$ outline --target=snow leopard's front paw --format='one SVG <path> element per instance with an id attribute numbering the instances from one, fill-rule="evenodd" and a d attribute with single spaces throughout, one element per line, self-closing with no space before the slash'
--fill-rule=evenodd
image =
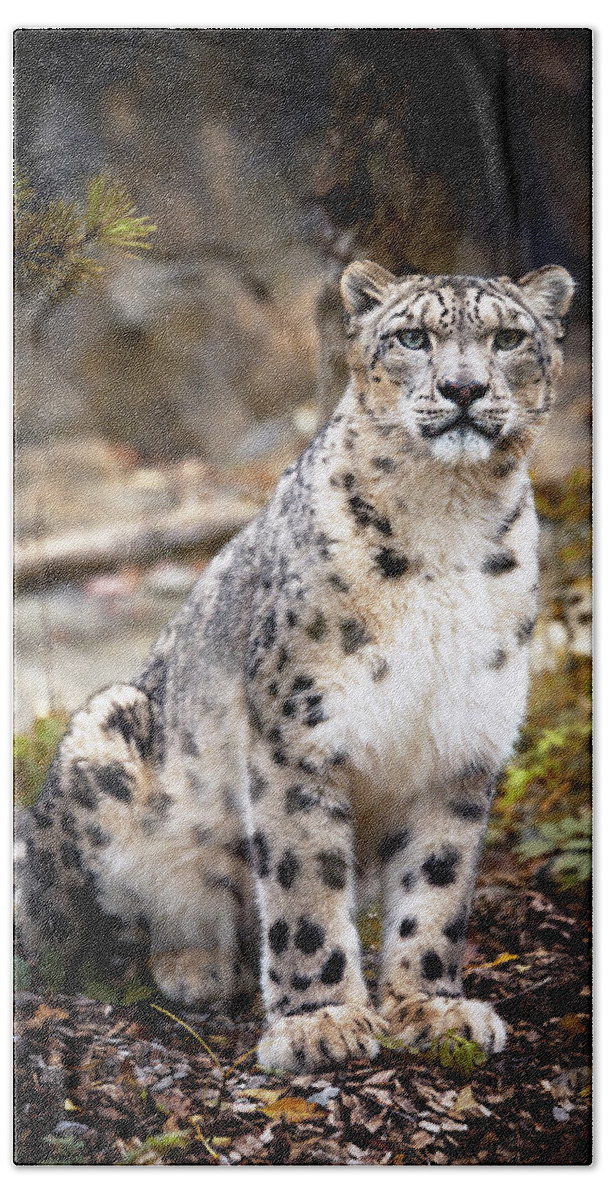
<path id="1" fill-rule="evenodd" d="M 419 1049 L 427 1049 L 435 1038 L 441 1038 L 450 1033 L 475 1041 L 486 1053 L 499 1053 L 506 1046 L 507 1034 L 505 1025 L 489 1003 L 476 1000 L 469 1000 L 461 996 L 429 996 L 423 993 L 418 993 L 405 997 L 390 997 L 385 1000 L 381 1012 L 388 1022 L 391 1034 L 405 1043 Z"/>
<path id="2" fill-rule="evenodd" d="M 371 1007 L 346 1005 L 323 1006 L 315 1012 L 284 1017 L 271 1024 L 258 1046 L 258 1061 L 263 1068 L 293 1071 L 322 1069 L 355 1058 L 374 1058 L 379 1050 L 377 1036 L 386 1028 L 383 1020 Z"/>

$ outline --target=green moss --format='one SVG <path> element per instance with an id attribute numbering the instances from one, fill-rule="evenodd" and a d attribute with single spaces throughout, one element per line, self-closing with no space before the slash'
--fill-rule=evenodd
<path id="1" fill-rule="evenodd" d="M 146 1165 L 145 1160 L 142 1164 L 141 1159 L 148 1160 L 149 1165 L 154 1165 L 166 1157 L 171 1157 L 173 1153 L 186 1147 L 192 1136 L 192 1132 L 188 1130 L 180 1130 L 147 1137 L 142 1145 L 126 1152 L 121 1159 L 121 1165 Z"/>
<path id="2" fill-rule="evenodd" d="M 445 1035 L 433 1039 L 425 1050 L 405 1044 L 400 1038 L 388 1035 L 380 1035 L 377 1039 L 383 1048 L 400 1053 L 405 1052 L 433 1063 L 439 1063 L 442 1067 L 467 1079 L 471 1077 L 477 1067 L 484 1065 L 488 1057 L 478 1044 L 459 1035 L 453 1030 L 449 1030 Z"/>
<path id="3" fill-rule="evenodd" d="M 16 804 L 25 807 L 32 805 L 37 799 L 49 766 L 59 742 L 67 727 L 68 721 L 67 715 L 62 712 L 54 712 L 45 717 L 37 717 L 31 730 L 25 734 L 17 734 L 14 738 L 14 787 Z"/>
<path id="4" fill-rule="evenodd" d="M 537 871 L 545 860 L 551 877 L 559 888 L 581 888 L 589 878 L 591 869 L 591 668 L 587 661 L 569 663 L 561 672 L 546 673 L 533 679 L 527 724 L 520 739 L 519 751 L 507 768 L 498 789 L 488 833 L 488 844 L 512 849 L 522 864 L 529 864 Z"/>
<path id="5" fill-rule="evenodd" d="M 71 1136 L 62 1136 L 48 1135 L 45 1140 L 50 1150 L 50 1155 L 39 1164 L 42 1165 L 86 1165 L 87 1161 L 85 1154 L 84 1142 Z"/>
<path id="6" fill-rule="evenodd" d="M 358 922 L 358 931 L 363 950 L 375 950 L 379 948 L 382 938 L 382 922 L 380 909 L 378 905 L 372 905 L 368 910 L 360 915 Z"/>

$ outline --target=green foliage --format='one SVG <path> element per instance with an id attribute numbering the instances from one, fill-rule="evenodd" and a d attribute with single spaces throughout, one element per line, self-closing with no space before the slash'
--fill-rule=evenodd
<path id="1" fill-rule="evenodd" d="M 47 1158 L 41 1161 L 40 1165 L 86 1165 L 87 1161 L 85 1154 L 84 1142 L 70 1135 L 64 1136 L 48 1135 L 44 1140 L 49 1146 L 51 1152 Z"/>
<path id="2" fill-rule="evenodd" d="M 149 1000 L 158 995 L 158 989 L 149 978 L 136 973 L 129 978 L 121 981 L 99 978 L 93 959 L 86 959 L 79 967 L 77 985 L 78 990 L 93 1000 L 121 1007 Z M 66 964 L 60 948 L 47 946 L 31 965 L 16 955 L 14 959 L 14 985 L 16 990 L 29 990 L 32 986 L 43 995 L 62 993 L 66 987 Z"/>
<path id="3" fill-rule="evenodd" d="M 89 180 L 86 186 L 86 202 L 82 205 L 59 198 L 50 200 L 46 205 L 40 203 L 28 179 L 18 174 L 15 185 L 15 217 L 14 226 L 16 287 L 24 291 L 33 293 L 53 304 L 81 290 L 102 272 L 103 266 L 94 256 L 100 246 L 110 246 L 131 254 L 150 249 L 149 236 L 157 229 L 147 216 L 138 216 L 134 202 L 123 186 L 109 181 L 102 173 Z"/>
<path id="4" fill-rule="evenodd" d="M 487 1055 L 475 1041 L 469 1040 L 456 1034 L 454 1030 L 449 1030 L 444 1037 L 434 1039 L 427 1055 L 432 1059 L 437 1059 L 442 1067 L 453 1071 L 467 1079 L 471 1077 L 476 1067 L 484 1065 L 487 1060 Z"/>
<path id="5" fill-rule="evenodd" d="M 404 1041 L 396 1036 L 390 1035 L 378 1034 L 377 1039 L 378 1043 L 385 1049 L 396 1052 L 404 1052 L 410 1049 Z"/>
<path id="6" fill-rule="evenodd" d="M 133 979 L 129 980 L 120 1000 L 121 1005 L 127 1006 L 131 1004 L 149 1000 L 153 996 L 157 995 L 158 989 L 153 984 L 149 984 L 143 981 L 136 975 Z"/>
<path id="7" fill-rule="evenodd" d="M 580 890 L 589 881 L 591 870 L 591 758 L 590 749 L 591 721 L 591 674 L 589 662 L 568 663 L 562 671 L 540 675 L 533 679 L 527 724 L 521 737 L 519 753 L 507 767 L 499 787 L 488 832 L 488 845 L 512 848 L 523 867 L 529 866 L 536 872 L 544 862 L 547 875 L 559 890 Z"/>
<path id="8" fill-rule="evenodd" d="M 94 966 L 91 962 L 87 961 L 81 965 L 78 975 L 79 987 L 86 996 L 93 1000 L 114 1005 L 120 1005 L 120 991 L 117 985 L 111 982 L 98 978 Z"/>
<path id="9" fill-rule="evenodd" d="M 91 999 L 117 1006 L 127 1006 L 142 1001 L 148 1000 L 152 997 L 157 995 L 158 990 L 155 986 L 136 974 L 124 983 L 118 983 L 102 979 L 97 976 L 95 965 L 93 961 L 87 959 L 80 968 L 78 981 L 80 990 Z"/>
<path id="10" fill-rule="evenodd" d="M 358 931 L 363 950 L 371 950 L 378 949 L 382 940 L 382 920 L 380 908 L 377 904 L 373 904 L 369 909 L 360 914 L 358 921 Z"/>
<path id="11" fill-rule="evenodd" d="M 39 955 L 34 965 L 40 981 L 41 989 L 44 994 L 60 992 L 64 990 L 66 974 L 66 966 L 61 952 L 54 947 L 47 947 Z"/>
<path id="12" fill-rule="evenodd" d="M 563 791 L 564 783 L 572 773 L 573 766 L 581 757 L 586 761 L 589 757 L 590 722 L 575 722 L 542 729 L 529 749 L 522 752 L 506 770 L 501 790 L 500 809 L 504 811 L 516 808 L 531 791 L 535 793 L 542 791 L 545 797 L 558 795 Z"/>
<path id="13" fill-rule="evenodd" d="M 44 717 L 36 718 L 32 730 L 25 734 L 17 734 L 14 738 L 14 775 L 15 801 L 17 805 L 25 807 L 32 805 L 36 801 L 52 758 L 59 742 L 67 727 L 68 719 L 64 713 L 56 712 Z"/>
<path id="14" fill-rule="evenodd" d="M 89 241 L 95 239 L 100 243 L 117 247 L 126 250 L 139 251 L 152 248 L 148 238 L 156 229 L 147 216 L 136 216 L 136 207 L 126 189 L 120 185 L 110 183 L 102 173 L 91 179 L 87 185 L 87 202 L 84 216 L 85 228 L 85 239 Z"/>
<path id="15" fill-rule="evenodd" d="M 22 958 L 15 954 L 13 961 L 13 971 L 14 987 L 15 991 L 30 990 L 32 981 L 32 972 L 27 962 Z"/>
<path id="16" fill-rule="evenodd" d="M 587 884 L 591 876 L 592 865 L 591 850 L 592 819 L 590 811 L 585 811 L 578 817 L 565 817 L 558 821 L 542 821 L 530 836 L 522 835 L 515 851 L 522 860 L 539 859 L 549 859 L 547 867 L 550 877 L 559 890 L 579 890 Z"/>
<path id="17" fill-rule="evenodd" d="M 435 1038 L 423 1049 L 407 1044 L 400 1038 L 389 1035 L 380 1035 L 377 1039 L 383 1048 L 396 1052 L 405 1052 L 433 1063 L 438 1063 L 443 1067 L 467 1079 L 471 1077 L 477 1067 L 484 1065 L 487 1060 L 487 1055 L 477 1043 L 460 1036 L 453 1030 L 449 1030 L 444 1036 Z"/>
<path id="18" fill-rule="evenodd" d="M 535 487 L 535 501 L 537 510 L 542 518 L 552 522 L 555 537 L 557 557 L 562 563 L 566 576 L 590 575 L 592 530 L 591 523 L 591 471 L 585 468 L 574 469 L 564 482 L 546 482 Z"/>
<path id="19" fill-rule="evenodd" d="M 193 1135 L 190 1130 L 166 1131 L 160 1134 L 147 1137 L 141 1146 L 132 1149 L 123 1154 L 120 1165 L 155 1165 L 162 1159 L 176 1151 L 185 1148 Z"/>
<path id="20" fill-rule="evenodd" d="M 571 525 L 591 521 L 591 471 L 580 467 L 574 469 L 564 482 L 551 481 L 541 484 L 535 482 L 535 505 L 539 515 L 552 521 Z"/>

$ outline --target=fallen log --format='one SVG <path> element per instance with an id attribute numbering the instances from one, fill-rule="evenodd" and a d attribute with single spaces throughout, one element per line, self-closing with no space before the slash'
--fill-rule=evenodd
<path id="1" fill-rule="evenodd" d="M 20 591 L 36 589 L 53 583 L 76 580 L 91 573 L 111 571 L 126 565 L 149 565 L 167 557 L 183 557 L 194 552 L 212 555 L 251 520 L 260 509 L 254 503 L 229 497 L 225 497 L 203 504 L 188 504 L 160 516 L 154 520 L 122 521 L 99 528 L 73 530 L 60 535 L 29 539 L 16 543 L 14 555 L 14 587 Z"/>

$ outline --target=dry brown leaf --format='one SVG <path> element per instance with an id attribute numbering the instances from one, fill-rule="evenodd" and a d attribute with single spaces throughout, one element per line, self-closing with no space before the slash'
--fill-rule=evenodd
<path id="1" fill-rule="evenodd" d="M 387 1084 L 395 1075 L 395 1070 L 384 1070 L 377 1073 L 365 1080 L 365 1087 L 382 1085 Z"/>
<path id="2" fill-rule="evenodd" d="M 258 1137 L 248 1131 L 240 1136 L 232 1142 L 232 1149 L 242 1156 L 248 1158 L 260 1155 L 262 1148 Z"/>
<path id="3" fill-rule="evenodd" d="M 286 1096 L 275 1101 L 262 1109 L 263 1113 L 272 1120 L 284 1120 L 288 1123 L 296 1124 L 304 1121 L 324 1118 L 325 1114 L 323 1108 L 302 1098 Z"/>
<path id="4" fill-rule="evenodd" d="M 586 1027 L 578 1014 L 572 1013 L 567 1013 L 559 1020 L 559 1024 L 571 1035 L 585 1033 Z"/>
<path id="5" fill-rule="evenodd" d="M 372 1135 L 378 1132 L 383 1126 L 385 1122 L 385 1113 L 381 1113 L 376 1116 L 369 1119 L 364 1122 L 365 1129 Z"/>
<path id="6" fill-rule="evenodd" d="M 363 1088 L 362 1094 L 367 1097 L 369 1097 L 379 1104 L 384 1107 L 393 1105 L 393 1097 L 391 1093 L 382 1089 L 367 1086 Z"/>
<path id="7" fill-rule="evenodd" d="M 420 1130 L 413 1134 L 410 1140 L 410 1144 L 416 1149 L 422 1149 L 429 1145 L 433 1140 L 432 1136 L 422 1130 Z"/>
<path id="8" fill-rule="evenodd" d="M 41 1003 L 32 1017 L 24 1023 L 24 1028 L 31 1029 L 39 1028 L 48 1021 L 62 1021 L 67 1019 L 69 1014 L 64 1010 L 57 1008 L 52 1008 L 43 1003 Z"/>
<path id="9" fill-rule="evenodd" d="M 285 1094 L 285 1089 L 277 1090 L 273 1090 L 265 1088 L 257 1088 L 248 1088 L 238 1092 L 235 1097 L 236 1100 L 242 1096 L 252 1100 L 256 1100 L 263 1105 L 271 1105 Z"/>
<path id="10" fill-rule="evenodd" d="M 460 1090 L 456 1099 L 448 1111 L 448 1115 L 453 1118 L 457 1118 L 461 1117 L 465 1114 L 476 1115 L 485 1115 L 486 1113 L 475 1099 L 472 1092 L 472 1086 L 468 1084 Z"/>

